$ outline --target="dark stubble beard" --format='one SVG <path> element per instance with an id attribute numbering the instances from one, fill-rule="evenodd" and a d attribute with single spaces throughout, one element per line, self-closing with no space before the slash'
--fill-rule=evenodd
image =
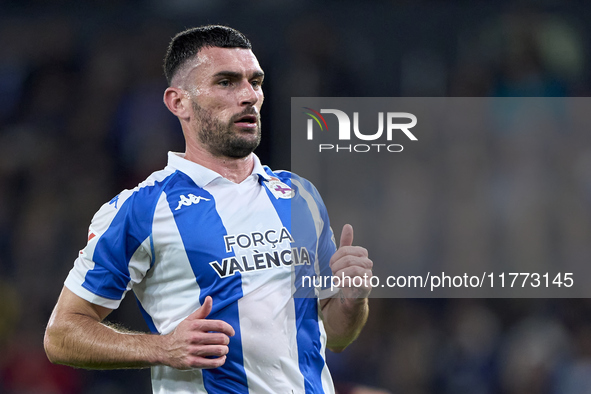
<path id="1" fill-rule="evenodd" d="M 260 126 L 260 121 L 257 120 L 256 138 L 243 138 L 238 132 L 234 130 L 234 121 L 245 115 L 255 114 L 254 110 L 246 110 L 242 113 L 230 119 L 229 124 L 224 124 L 214 118 L 210 112 L 201 107 L 193 100 L 193 111 L 201 126 L 197 136 L 202 143 L 209 148 L 210 153 L 216 156 L 222 156 L 234 158 L 243 158 L 249 155 L 259 145 L 261 137 Z"/>

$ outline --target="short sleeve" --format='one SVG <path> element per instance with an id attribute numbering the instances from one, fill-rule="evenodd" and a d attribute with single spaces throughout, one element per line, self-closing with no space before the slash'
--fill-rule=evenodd
<path id="1" fill-rule="evenodd" d="M 149 269 L 152 261 L 151 236 L 151 218 L 148 200 L 142 203 L 141 192 L 136 190 L 123 192 L 108 203 L 104 204 L 94 217 L 89 228 L 87 245 L 80 253 L 65 282 L 66 287 L 80 297 L 92 303 L 113 309 L 117 308 L 127 292 L 137 283 L 141 281 Z"/>
<path id="2" fill-rule="evenodd" d="M 309 233 L 314 232 L 316 237 L 315 244 L 315 253 L 316 257 L 314 271 L 315 280 L 306 276 L 301 279 L 302 294 L 308 294 L 305 290 L 312 283 L 319 298 L 327 298 L 338 292 L 338 289 L 330 289 L 332 275 L 332 271 L 330 267 L 330 260 L 332 256 L 336 251 L 336 246 L 327 210 L 319 193 L 312 183 L 294 174 L 291 174 L 291 182 L 299 191 L 299 197 L 305 202 L 294 202 L 294 206 L 305 206 L 313 223 L 309 226 L 301 223 L 298 227 L 300 235 L 304 237 L 309 236 Z M 307 219 L 301 215 L 298 208 L 296 214 L 295 221 L 302 223 Z"/>
<path id="3" fill-rule="evenodd" d="M 334 234 L 330 225 L 329 217 L 324 203 L 321 201 L 320 211 L 323 218 L 324 224 L 319 240 L 318 251 L 319 271 L 319 276 L 323 278 L 332 278 L 332 271 L 329 264 L 331 258 L 337 249 Z M 330 286 L 324 286 L 320 289 L 319 296 L 320 299 L 329 298 L 338 292 L 338 289 L 331 289 Z M 332 281 L 327 280 L 323 283 L 331 283 Z"/>

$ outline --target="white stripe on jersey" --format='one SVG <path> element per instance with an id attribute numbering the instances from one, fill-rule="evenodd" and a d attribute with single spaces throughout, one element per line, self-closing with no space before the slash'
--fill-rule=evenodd
<path id="1" fill-rule="evenodd" d="M 256 272 L 242 273 L 242 287 L 244 296 L 238 301 L 245 368 L 249 389 L 253 393 L 277 393 L 304 392 L 304 381 L 299 369 L 297 348 L 294 305 L 290 287 L 286 286 L 286 278 L 290 278 L 292 269 L 288 267 L 280 267 Z M 215 197 L 217 210 L 228 234 L 248 234 L 254 231 L 264 232 L 269 229 L 274 229 L 279 233 L 283 225 L 277 214 L 271 215 L 275 210 L 263 188 L 258 186 L 258 179 L 250 177 L 239 185 L 220 178 L 204 188 Z M 280 248 L 291 248 L 288 240 L 272 247 L 268 245 L 259 245 L 256 250 L 260 253 L 271 252 Z M 240 259 L 249 250 L 236 248 L 235 255 Z M 256 220 L 256 226 L 251 224 Z"/>
<path id="2" fill-rule="evenodd" d="M 160 334 L 169 334 L 185 318 L 201 306 L 199 299 L 201 291 L 191 267 L 188 257 L 184 249 L 171 247 L 167 248 L 159 247 L 153 259 L 160 261 L 174 261 L 174 264 L 155 264 L 141 284 L 135 285 L 134 290 L 143 307 L 152 318 L 157 329 Z M 155 245 L 182 245 L 182 240 L 177 227 L 169 224 L 174 222 L 173 215 L 166 198 L 164 191 L 160 196 L 154 215 L 154 221 L 152 238 Z"/>

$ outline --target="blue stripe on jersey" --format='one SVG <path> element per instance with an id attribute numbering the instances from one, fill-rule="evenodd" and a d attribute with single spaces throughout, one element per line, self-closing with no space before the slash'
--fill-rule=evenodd
<path id="1" fill-rule="evenodd" d="M 321 376 L 322 370 L 324 368 L 325 362 L 321 354 L 321 350 L 320 333 L 318 323 L 317 298 L 294 298 L 296 318 L 299 365 L 305 380 L 305 387 L 306 393 L 324 393 Z"/>
<path id="2" fill-rule="evenodd" d="M 235 329 L 235 336 L 230 338 L 229 351 L 225 364 L 219 368 L 202 370 L 204 385 L 207 391 L 213 393 L 241 393 L 248 394 L 248 385 L 244 368 L 241 335 L 239 320 L 238 299 L 242 298 L 242 280 L 239 272 L 230 277 L 220 278 L 209 264 L 221 258 L 234 256 L 233 252 L 227 254 L 223 240 L 227 232 L 219 215 L 216 210 L 214 197 L 210 193 L 196 185 L 190 177 L 178 171 L 175 176 L 180 180 L 174 182 L 174 187 L 166 191 L 168 203 L 172 212 L 197 282 L 201 290 L 199 301 L 202 305 L 207 295 L 212 296 L 213 302 L 212 312 L 206 318 L 226 321 Z M 209 201 L 202 200 L 198 203 L 187 206 L 179 206 L 180 195 L 188 196 L 189 193 L 209 199 Z"/>
<path id="3" fill-rule="evenodd" d="M 332 230 L 330 226 L 330 222 L 327 211 L 320 195 L 316 188 L 308 181 L 295 175 L 294 175 L 297 179 L 306 189 L 314 199 L 318 205 L 320 214 L 324 224 L 320 238 L 320 243 L 318 246 L 318 257 L 320 264 L 320 270 L 319 275 L 323 278 L 332 276 L 332 272 L 330 268 L 329 262 L 332 256 L 336 251 L 336 246 L 333 239 L 334 238 Z"/>
<path id="4" fill-rule="evenodd" d="M 304 377 L 306 393 L 323 393 L 321 374 L 325 364 L 321 354 L 321 345 L 318 321 L 317 299 L 301 292 L 306 289 L 297 289 L 294 298 L 296 322 L 296 339 L 298 346 L 298 358 L 300 371 Z M 315 261 L 316 233 L 314 222 L 307 203 L 298 191 L 292 199 L 278 199 L 265 187 L 269 198 L 276 210 L 283 224 L 291 233 L 295 241 L 294 246 L 299 250 L 300 245 L 308 245 L 311 262 Z M 311 265 L 302 265 L 294 267 L 295 271 L 295 288 L 300 287 L 302 275 L 315 275 L 313 262 Z M 292 188 L 291 176 L 296 176 L 283 171 L 278 175 L 265 168 L 267 173 L 278 178 Z"/>
<path id="5" fill-rule="evenodd" d="M 88 271 L 82 286 L 93 293 L 108 299 L 120 300 L 126 290 L 130 280 L 129 265 L 130 260 L 141 244 L 151 233 L 153 216 L 162 187 L 170 177 L 160 182 L 156 182 L 151 186 L 144 186 L 135 191 L 119 208 L 109 227 L 102 235 L 96 245 L 92 259 L 95 263 L 94 269 Z M 123 238 L 121 234 L 127 235 Z"/>
<path id="6" fill-rule="evenodd" d="M 143 317 L 146 322 L 151 333 L 155 334 L 159 334 L 159 332 L 156 327 L 151 316 L 148 313 L 143 307 L 136 295 L 136 300 L 139 308 Z"/>

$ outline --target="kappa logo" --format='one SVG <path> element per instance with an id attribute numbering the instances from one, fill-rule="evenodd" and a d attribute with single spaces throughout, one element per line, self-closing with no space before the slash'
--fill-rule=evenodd
<path id="1" fill-rule="evenodd" d="M 193 194 L 189 194 L 188 197 L 183 196 L 185 195 L 180 195 L 180 199 L 179 204 L 175 210 L 179 210 L 182 206 L 189 206 L 193 204 L 197 204 L 201 201 L 210 201 L 210 199 L 200 196 L 196 196 Z"/>
<path id="2" fill-rule="evenodd" d="M 118 202 L 119 196 L 119 195 L 115 196 L 109 203 L 111 205 L 115 204 L 114 205 L 114 208 L 117 209 Z"/>

